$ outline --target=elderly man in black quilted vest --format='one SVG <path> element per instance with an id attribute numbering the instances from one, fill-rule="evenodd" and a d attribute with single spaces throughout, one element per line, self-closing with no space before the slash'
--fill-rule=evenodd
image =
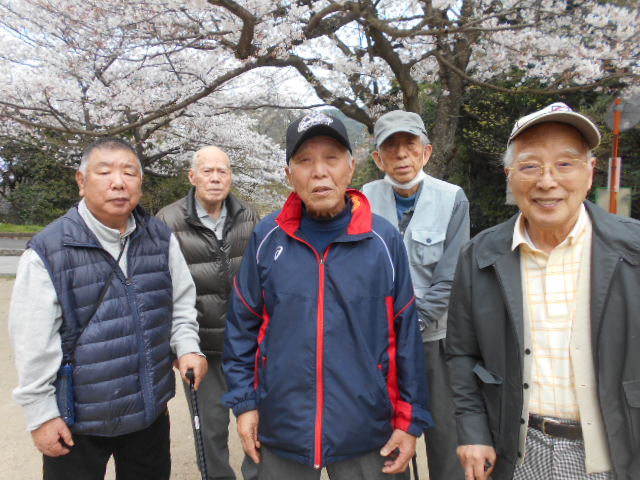
<path id="1" fill-rule="evenodd" d="M 254 208 L 230 193 L 232 174 L 229 156 L 217 146 L 207 146 L 194 153 L 189 178 L 193 187 L 186 196 L 161 210 L 157 216 L 167 223 L 178 239 L 196 285 L 198 318 L 200 329 L 201 346 L 209 361 L 209 370 L 197 394 L 203 407 L 200 414 L 209 479 L 225 480 L 236 479 L 229 464 L 228 437 L 229 411 L 221 402 L 221 396 L 226 390 L 221 359 L 228 301 L 233 287 L 232 282 L 253 229 L 260 217 Z M 241 469 L 245 480 L 257 477 L 257 468 L 247 456 Z"/>

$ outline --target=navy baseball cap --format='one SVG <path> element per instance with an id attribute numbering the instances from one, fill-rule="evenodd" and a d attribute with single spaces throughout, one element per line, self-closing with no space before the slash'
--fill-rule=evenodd
<path id="1" fill-rule="evenodd" d="M 352 150 L 345 125 L 338 118 L 319 112 L 313 112 L 294 121 L 288 126 L 286 137 L 286 161 L 288 165 L 292 157 L 303 143 L 310 138 L 318 136 L 327 136 L 333 138 L 346 147 L 351 153 Z"/>

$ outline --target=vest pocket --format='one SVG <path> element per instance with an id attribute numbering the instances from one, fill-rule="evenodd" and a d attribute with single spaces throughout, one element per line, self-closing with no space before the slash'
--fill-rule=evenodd
<path id="1" fill-rule="evenodd" d="M 61 416 L 67 425 L 71 426 L 75 424 L 75 400 L 73 388 L 73 372 L 74 368 L 72 363 L 66 363 L 60 367 L 55 383 L 56 397 L 59 411 Z"/>
<path id="2" fill-rule="evenodd" d="M 409 250 L 409 259 L 411 264 L 418 265 L 429 265 L 437 262 L 441 257 L 443 252 L 446 235 L 446 231 L 418 229 L 411 231 L 411 242 Z"/>

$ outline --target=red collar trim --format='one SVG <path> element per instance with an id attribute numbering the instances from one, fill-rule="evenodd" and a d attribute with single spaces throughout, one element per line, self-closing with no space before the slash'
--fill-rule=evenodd
<path id="1" fill-rule="evenodd" d="M 357 235 L 371 232 L 373 218 L 370 204 L 366 196 L 361 192 L 355 189 L 348 189 L 346 192 L 352 203 L 352 216 L 347 233 L 350 235 Z M 302 200 L 296 192 L 292 192 L 285 203 L 281 212 L 276 219 L 277 224 L 289 235 L 294 236 L 297 231 L 300 227 L 303 208 Z"/>

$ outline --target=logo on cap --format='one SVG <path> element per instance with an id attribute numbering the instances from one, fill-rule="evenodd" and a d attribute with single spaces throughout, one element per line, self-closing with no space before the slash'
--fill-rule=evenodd
<path id="1" fill-rule="evenodd" d="M 301 133 L 316 125 L 329 125 L 333 123 L 333 119 L 325 114 L 317 112 L 318 113 L 313 113 L 306 116 L 301 120 L 298 126 L 298 133 Z"/>

